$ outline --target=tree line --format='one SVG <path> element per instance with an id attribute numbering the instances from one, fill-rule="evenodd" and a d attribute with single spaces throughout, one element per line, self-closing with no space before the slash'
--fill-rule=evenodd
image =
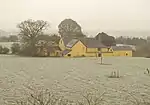
<path id="1" fill-rule="evenodd" d="M 43 40 L 47 42 L 49 41 L 53 41 L 56 44 L 58 44 L 61 37 L 81 38 L 83 38 L 87 37 L 82 31 L 82 29 L 80 25 L 75 21 L 71 19 L 64 19 L 63 22 L 62 20 L 58 26 L 58 31 L 59 35 L 55 34 L 51 35 L 47 35 L 43 32 L 48 29 L 50 25 L 47 21 L 39 20 L 34 20 L 30 19 L 25 21 L 24 21 L 17 25 L 20 31 L 19 36 L 21 40 L 20 40 L 22 44 L 20 48 L 20 54 L 30 56 L 36 56 L 36 46 L 39 41 L 39 40 Z M 110 36 L 105 33 L 98 33 L 100 34 L 96 36 L 101 36 L 99 37 L 95 37 L 95 39 L 100 40 L 104 45 L 108 46 L 115 45 L 115 38 L 112 36 Z M 15 45 L 14 47 L 16 47 Z"/>
<path id="2" fill-rule="evenodd" d="M 43 32 L 48 29 L 50 25 L 47 21 L 40 20 L 36 20 L 28 19 L 30 20 L 26 20 L 17 25 L 17 26 L 20 31 L 19 35 L 21 44 L 19 52 L 19 54 L 27 56 L 36 56 L 37 48 L 37 46 L 36 46 L 40 40 L 43 40 L 47 42 L 50 41 L 55 42 L 53 43 L 58 44 L 60 39 L 60 37 L 85 37 L 85 36 L 82 32 L 82 30 L 79 24 L 73 20 L 71 19 L 66 19 L 61 22 L 58 26 L 59 31 L 57 32 L 61 35 L 60 36 L 55 34 L 51 35 L 47 35 Z M 11 46 L 15 49 L 18 45 L 13 44 L 15 45 Z"/>
<path id="3" fill-rule="evenodd" d="M 48 29 L 50 25 L 49 22 L 42 20 L 36 20 L 28 19 L 18 24 L 17 27 L 20 31 L 20 32 L 18 36 L 14 36 L 4 37 L 0 38 L 0 40 L 3 39 L 3 41 L 7 39 L 8 41 L 12 41 L 14 42 L 18 40 L 18 37 L 21 44 L 19 45 L 15 43 L 12 46 L 12 53 L 17 54 L 25 55 L 26 56 L 36 56 L 37 46 L 36 48 L 37 43 L 41 40 L 43 40 L 47 42 L 51 41 L 55 43 L 56 44 L 58 44 L 61 37 L 83 38 L 87 37 L 82 31 L 82 29 L 80 25 L 75 21 L 71 19 L 64 19 L 63 22 L 62 20 L 58 26 L 58 31 L 59 35 L 57 34 L 45 34 L 44 31 Z M 148 39 L 133 37 L 134 38 L 120 36 L 115 38 L 116 37 L 106 34 L 108 33 L 102 32 L 100 33 L 98 33 L 94 38 L 98 40 L 102 43 L 107 46 L 114 46 L 117 44 L 125 44 L 132 45 L 136 46 L 137 49 L 135 53 L 134 51 L 134 56 L 143 56 L 145 57 L 150 56 L 150 49 L 148 46 L 150 43 L 150 37 L 146 38 Z"/>
<path id="4" fill-rule="evenodd" d="M 18 36 L 16 35 L 12 35 L 8 36 L 1 36 L 0 38 L 0 42 L 17 42 L 18 40 Z"/>

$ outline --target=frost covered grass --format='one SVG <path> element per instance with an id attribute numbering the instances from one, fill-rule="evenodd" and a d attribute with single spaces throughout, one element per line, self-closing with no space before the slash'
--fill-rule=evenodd
<path id="1" fill-rule="evenodd" d="M 103 98 L 107 104 L 111 102 L 111 105 L 115 105 L 119 104 L 124 105 L 134 105 L 140 103 L 148 103 L 149 97 L 150 76 L 145 74 L 146 68 L 150 68 L 149 61 L 150 63 L 150 59 L 140 58 L 132 58 L 118 57 L 112 58 L 114 57 L 108 57 L 104 58 L 103 62 L 107 64 L 112 64 L 110 65 L 99 65 L 100 60 L 96 58 L 78 58 L 80 59 L 72 58 L 71 59 L 65 58 L 30 58 L 26 57 L 4 56 L 0 56 L 0 98 L 0 102 L 3 103 L 14 96 L 17 97 L 18 94 L 23 94 L 25 86 L 32 85 L 39 87 L 51 89 L 56 92 L 58 91 L 61 92 L 61 95 L 71 98 L 73 101 L 80 97 L 86 96 L 90 97 L 92 91 L 92 96 L 97 97 L 98 95 L 95 96 L 96 93 L 100 95 L 104 93 Z M 119 71 L 119 75 L 123 78 L 108 78 L 108 75 L 117 70 Z"/>

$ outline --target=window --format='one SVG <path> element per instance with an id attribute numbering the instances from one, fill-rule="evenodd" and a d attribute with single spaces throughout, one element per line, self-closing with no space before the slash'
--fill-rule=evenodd
<path id="1" fill-rule="evenodd" d="M 98 51 L 101 51 L 101 48 L 98 48 Z"/>

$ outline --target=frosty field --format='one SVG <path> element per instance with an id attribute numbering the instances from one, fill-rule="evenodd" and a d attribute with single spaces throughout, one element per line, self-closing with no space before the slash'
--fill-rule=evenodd
<path id="1" fill-rule="evenodd" d="M 24 85 L 35 84 L 40 84 L 40 85 L 45 87 L 46 88 L 52 88 L 56 83 L 63 88 L 65 87 L 77 90 L 83 90 L 86 88 L 97 88 L 102 91 L 109 89 L 115 89 L 117 90 L 125 88 L 129 91 L 135 91 L 135 90 L 142 94 L 147 93 L 148 90 L 145 89 L 145 85 L 149 85 L 150 80 L 150 76 L 146 74 L 143 74 L 145 73 L 147 68 L 150 68 L 150 59 L 145 58 L 115 57 L 107 57 L 102 61 L 107 65 L 100 65 L 100 59 L 98 58 L 30 58 L 26 57 L 8 56 L 0 56 L 0 102 L 2 103 L 5 99 L 5 98 L 14 94 L 14 91 L 21 89 Z M 118 97 L 122 97 L 121 95 L 119 96 L 118 92 L 110 92 L 109 96 L 112 96 L 113 100 L 111 103 L 116 105 L 117 103 L 119 104 L 123 99 L 124 101 L 127 99 L 121 98 L 116 98 Z M 108 78 L 112 71 L 119 71 L 121 78 Z"/>

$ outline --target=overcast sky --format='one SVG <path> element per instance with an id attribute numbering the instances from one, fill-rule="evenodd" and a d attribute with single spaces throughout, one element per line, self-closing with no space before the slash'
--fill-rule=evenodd
<path id="1" fill-rule="evenodd" d="M 75 20 L 81 25 L 84 30 L 102 30 L 100 31 L 107 30 L 150 30 L 150 0 L 0 0 L 0 29 L 7 30 L 14 29 L 16 28 L 16 24 L 22 21 L 30 18 L 31 19 L 42 19 L 50 22 L 51 24 L 51 28 L 56 30 L 58 25 L 63 19 L 67 18 L 71 18 Z"/>

